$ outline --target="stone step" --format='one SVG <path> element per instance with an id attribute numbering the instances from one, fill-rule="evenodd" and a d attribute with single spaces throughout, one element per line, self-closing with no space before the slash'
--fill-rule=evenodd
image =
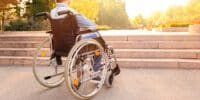
<path id="1" fill-rule="evenodd" d="M 191 69 L 198 68 L 199 70 L 200 66 L 200 60 L 186 59 L 118 59 L 119 66 L 120 64 L 122 67 L 133 68 L 184 68 Z"/>
<path id="2" fill-rule="evenodd" d="M 145 59 L 158 58 L 162 59 L 167 58 L 171 58 L 176 59 L 180 58 L 181 59 L 200 59 L 200 49 L 167 49 L 116 49 L 115 52 L 117 57 L 120 58 L 141 58 Z M 37 48 L 0 48 L 0 56 L 20 56 L 33 57 L 35 53 L 36 49 Z M 43 48 L 46 50 L 48 50 L 48 48 Z M 49 53 L 48 55 L 50 55 Z"/>
<path id="3" fill-rule="evenodd" d="M 18 33 L 19 34 L 10 33 L 0 34 L 0 41 L 41 41 L 48 37 L 49 35 L 44 32 L 40 32 L 42 33 L 35 33 L 37 34 L 31 33 L 24 33 L 20 34 Z M 110 36 L 104 35 L 106 36 L 101 36 L 107 41 L 127 41 L 127 37 L 126 35 L 122 36 L 116 35 L 118 36 Z"/>
<path id="4" fill-rule="evenodd" d="M 146 33 L 142 32 L 131 34 L 127 33 L 123 30 L 124 31 L 102 31 L 100 32 L 107 43 L 114 47 L 117 55 L 120 66 L 124 67 L 133 68 L 140 68 L 144 67 L 149 68 L 200 68 L 200 35 L 189 35 L 185 33 L 169 33 L 161 34 L 148 32 Z M 0 65 L 4 64 L 5 65 L 12 65 L 10 64 L 19 65 L 32 65 L 33 56 L 35 52 L 35 48 L 37 48 L 41 42 L 43 40 L 49 36 L 43 31 L 38 31 L 36 32 L 8 32 L 0 33 Z M 42 64 L 46 64 L 49 58 L 45 58 L 38 61 Z M 49 47 L 48 43 L 45 48 Z"/>
<path id="5" fill-rule="evenodd" d="M 129 38 L 126 40 L 131 41 L 200 41 L 200 35 L 190 35 L 186 34 L 182 35 L 175 35 L 177 34 L 171 35 L 164 34 L 162 35 L 130 35 L 126 36 Z"/>
<path id="6" fill-rule="evenodd" d="M 100 33 L 105 40 L 108 41 L 200 41 L 200 35 L 196 34 L 188 35 L 190 34 L 181 34 L 177 33 L 177 32 L 172 34 L 168 33 L 160 33 L 154 32 L 149 34 L 149 32 L 146 32 L 146 34 L 142 33 L 135 33 L 129 34 L 123 33 L 117 34 L 117 30 L 112 32 L 116 32 L 116 34 L 112 33 L 111 32 L 111 31 L 100 31 Z M 47 37 L 49 35 L 44 31 L 36 31 L 34 32 L 28 31 L 26 32 L 8 32 L 0 33 L 0 41 L 34 41 L 40 41 Z"/>
<path id="7" fill-rule="evenodd" d="M 108 44 L 112 46 L 116 49 L 200 49 L 200 41 L 107 41 L 107 45 Z M 41 41 L 3 41 L 1 42 L 0 43 L 0 48 L 37 48 Z M 46 45 L 47 48 L 50 45 Z"/>
<path id="8" fill-rule="evenodd" d="M 41 41 L 45 39 L 48 35 L 49 34 L 47 34 L 43 31 L 33 31 L 35 32 L 29 31 L 23 32 L 17 31 L 19 32 L 5 32 L 0 34 L 0 41 Z"/>
<path id="9" fill-rule="evenodd" d="M 118 62 L 120 67 L 133 68 L 186 68 L 191 69 L 198 68 L 199 70 L 200 66 L 200 60 L 182 59 L 118 59 Z M 0 56 L 0 65 L 32 65 L 33 63 L 33 57 L 25 57 L 7 56 Z M 38 60 L 41 65 L 46 64 L 48 64 L 48 58 L 44 58 L 46 59 L 42 59 Z"/>
<path id="10" fill-rule="evenodd" d="M 0 41 L 41 41 L 47 38 L 49 36 L 1 36 L 0 34 Z"/>
<path id="11" fill-rule="evenodd" d="M 42 41 L 3 41 L 5 42 L 0 42 L 0 48 L 37 48 L 41 42 Z M 45 46 L 48 47 L 48 45 Z"/>
<path id="12" fill-rule="evenodd" d="M 200 49 L 200 41 L 108 41 L 107 43 L 112 46 L 116 49 Z"/>
<path id="13" fill-rule="evenodd" d="M 1 35 L 0 33 L 0 41 L 41 41 L 45 39 L 46 38 L 48 38 L 48 35 L 24 35 L 26 34 L 22 35 L 16 35 L 18 36 L 12 35 Z M 127 41 L 127 36 L 103 36 L 103 39 L 107 41 Z"/>
<path id="14" fill-rule="evenodd" d="M 28 57 L 33 57 L 35 55 L 36 49 L 37 48 L 0 48 L 0 56 L 14 56 L 21 57 L 19 56 Z M 49 50 L 49 48 L 43 48 L 43 50 Z M 46 55 L 50 55 L 50 52 L 46 52 L 49 53 Z"/>
<path id="15" fill-rule="evenodd" d="M 142 59 L 140 58 L 147 59 L 157 58 L 164 59 L 168 58 L 179 59 L 200 59 L 200 49 L 116 49 L 115 52 L 116 52 L 116 56 L 119 58 L 138 58 Z"/>

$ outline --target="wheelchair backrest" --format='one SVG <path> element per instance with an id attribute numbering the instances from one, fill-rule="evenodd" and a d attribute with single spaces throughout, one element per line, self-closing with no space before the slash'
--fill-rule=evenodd
<path id="1" fill-rule="evenodd" d="M 79 28 L 78 27 L 75 15 L 71 14 L 68 14 L 65 18 L 61 19 L 52 19 L 50 18 L 51 27 L 53 36 L 52 41 L 53 45 L 53 49 L 54 49 L 56 55 L 61 56 L 67 56 L 68 54 L 68 53 L 72 47 L 75 43 L 75 41 L 77 34 Z"/>

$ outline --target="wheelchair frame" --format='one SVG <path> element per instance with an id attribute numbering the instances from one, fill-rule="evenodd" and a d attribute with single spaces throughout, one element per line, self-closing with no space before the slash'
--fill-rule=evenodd
<path id="1" fill-rule="evenodd" d="M 114 76 L 119 74 L 120 73 L 119 66 L 118 66 L 116 57 L 114 53 L 114 49 L 111 47 L 106 45 L 105 47 L 101 47 L 102 45 L 93 39 L 90 39 L 80 40 L 80 38 L 82 34 L 80 34 L 76 36 L 75 43 L 73 47 L 71 49 L 68 56 L 67 57 L 67 64 L 64 72 L 58 73 L 57 72 L 57 65 L 55 69 L 57 74 L 44 77 L 45 80 L 47 80 L 53 77 L 55 77 L 59 75 L 63 75 L 64 74 L 63 78 L 57 84 L 53 85 L 44 84 L 39 78 L 37 75 L 36 69 L 37 65 L 37 59 L 38 53 L 35 54 L 34 61 L 33 69 L 34 77 L 35 75 L 37 81 L 42 85 L 46 87 L 50 87 L 50 88 L 59 86 L 65 80 L 67 84 L 68 88 L 74 96 L 80 99 L 87 99 L 95 95 L 101 88 L 104 83 L 108 86 L 106 87 L 111 87 L 112 85 L 113 80 Z M 76 48 L 80 48 L 76 46 L 79 45 L 83 45 L 80 43 L 84 43 L 86 42 L 97 45 L 98 46 L 102 49 L 104 50 L 100 51 L 103 53 L 104 51 L 105 55 L 104 54 L 106 60 L 107 58 L 107 60 L 104 66 L 105 66 L 104 72 L 105 71 L 106 71 L 105 74 L 108 72 L 111 72 L 105 77 L 104 77 L 103 81 L 96 91 L 90 95 L 86 96 L 81 95 L 77 93 L 74 90 L 71 85 L 69 81 L 70 81 L 69 78 L 65 78 L 69 75 L 68 69 L 69 65 L 67 65 L 72 63 L 70 61 L 74 59 L 74 55 L 72 55 L 76 52 Z M 45 42 L 49 40 L 50 42 L 50 51 L 51 53 L 54 52 L 52 39 L 53 37 L 52 31 L 48 31 L 49 35 L 48 40 L 47 39 L 43 42 L 42 42 L 40 47 L 36 50 L 39 51 L 42 46 Z M 49 17 L 49 14 L 46 12 L 41 12 L 43 13 L 39 13 L 34 17 L 43 16 Z M 99 71 L 93 75 L 89 78 L 85 80 L 80 81 L 82 82 L 87 81 L 92 79 L 96 77 L 94 76 L 99 73 Z M 68 11 L 63 12 L 57 13 L 60 14 L 67 14 L 71 16 L 72 13 Z M 92 32 L 97 32 L 97 34 L 101 37 L 99 32 L 98 31 L 94 31 Z M 119 70 L 116 72 L 114 72 L 114 70 Z M 113 62 L 115 67 L 112 66 Z M 84 33 L 88 33 L 86 30 Z M 51 62 L 50 63 L 51 65 Z"/>

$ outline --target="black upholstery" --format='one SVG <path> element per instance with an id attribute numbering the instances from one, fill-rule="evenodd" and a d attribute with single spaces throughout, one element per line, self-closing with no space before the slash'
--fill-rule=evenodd
<path id="1" fill-rule="evenodd" d="M 53 44 L 53 48 L 55 52 L 55 55 L 60 56 L 67 56 L 68 54 L 68 53 L 72 47 L 75 43 L 75 39 L 77 35 L 78 29 L 79 29 L 74 15 L 68 15 L 68 16 L 62 19 L 50 19 L 52 31 L 53 36 L 52 40 Z"/>

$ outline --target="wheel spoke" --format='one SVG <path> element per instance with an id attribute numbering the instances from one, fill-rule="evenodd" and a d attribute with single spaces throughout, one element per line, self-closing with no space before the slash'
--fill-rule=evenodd
<path id="1" fill-rule="evenodd" d="M 68 64 L 65 76 L 67 80 L 66 81 L 68 85 L 67 85 L 72 94 L 77 97 L 81 99 L 85 99 L 90 97 L 96 94 L 101 88 L 104 82 L 107 70 L 106 64 L 108 59 L 104 52 L 104 50 L 102 46 L 95 40 L 91 39 L 87 40 L 82 40 L 79 42 L 73 47 L 68 55 L 69 55 L 70 60 L 68 60 Z M 102 64 L 96 69 L 98 70 L 94 69 L 94 65 L 97 64 L 94 59 L 95 56 L 101 56 L 99 55 L 103 56 L 99 59 L 101 59 L 99 63 Z M 77 89 L 73 87 L 77 87 L 72 84 L 75 77 L 76 78 L 79 80 L 80 85 Z M 93 80 L 98 77 L 99 77 L 99 81 L 95 82 L 91 80 Z M 81 72 L 81 75 L 77 74 Z M 92 49 L 89 47 L 93 47 Z"/>

